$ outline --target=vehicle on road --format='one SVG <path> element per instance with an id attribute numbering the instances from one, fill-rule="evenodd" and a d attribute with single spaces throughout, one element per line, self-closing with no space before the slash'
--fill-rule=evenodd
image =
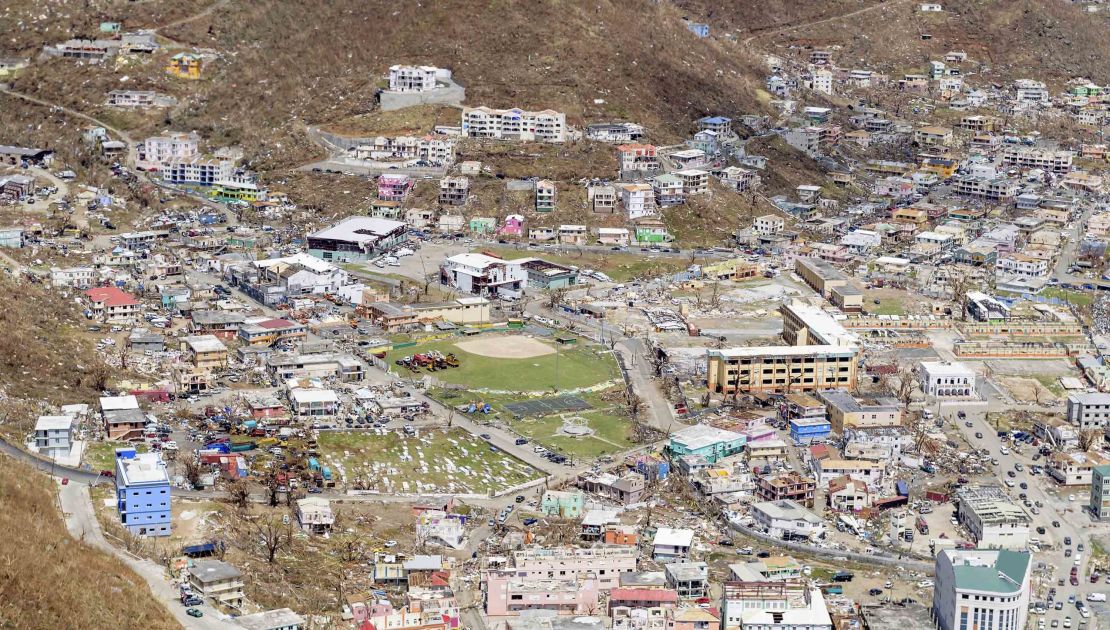
<path id="1" fill-rule="evenodd" d="M 203 617 L 204 612 L 196 608 L 190 608 L 186 610 L 186 614 L 192 617 L 197 618 Z"/>

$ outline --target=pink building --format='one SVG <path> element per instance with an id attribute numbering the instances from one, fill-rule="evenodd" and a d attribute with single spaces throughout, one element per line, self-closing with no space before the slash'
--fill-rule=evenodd
<path id="1" fill-rule="evenodd" d="M 538 609 L 553 610 L 560 615 L 591 615 L 599 612 L 599 592 L 597 580 L 591 576 L 574 579 L 536 579 L 518 576 L 515 570 L 489 571 L 485 574 L 486 615 L 495 617 L 519 615 L 521 611 Z"/>
<path id="2" fill-rule="evenodd" d="M 458 626 L 457 607 L 453 621 L 445 614 L 441 615 L 438 611 L 424 611 L 407 608 L 396 609 L 386 600 L 374 600 L 372 595 L 353 595 L 347 598 L 347 606 L 351 613 L 353 626 L 361 630 L 450 630 Z"/>
<path id="3" fill-rule="evenodd" d="M 595 581 L 597 590 L 606 591 L 619 586 L 621 573 L 636 572 L 639 554 L 637 549 L 626 547 L 605 547 L 583 548 L 561 546 L 552 548 L 532 547 L 516 551 L 513 555 L 515 576 L 529 580 L 558 579 L 588 577 Z"/>
<path id="4" fill-rule="evenodd" d="M 407 175 L 389 174 L 384 174 L 378 177 L 378 196 L 379 200 L 393 201 L 402 201 L 415 183 Z"/>
<path id="5" fill-rule="evenodd" d="M 740 432 L 746 436 L 746 444 L 770 441 L 777 439 L 777 434 L 775 428 L 771 425 L 752 426 Z"/>
<path id="6" fill-rule="evenodd" d="M 498 235 L 513 236 L 522 236 L 523 232 L 524 216 L 513 214 L 506 217 L 503 224 L 498 230 Z"/>

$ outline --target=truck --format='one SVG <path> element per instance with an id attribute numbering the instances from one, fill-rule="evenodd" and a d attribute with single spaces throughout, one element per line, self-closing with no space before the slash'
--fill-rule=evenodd
<path id="1" fill-rule="evenodd" d="M 929 533 L 929 529 L 928 525 L 926 521 L 923 517 L 919 516 L 916 520 L 916 526 L 918 530 L 922 535 L 926 535 Z"/>
<path id="2" fill-rule="evenodd" d="M 838 571 L 831 579 L 835 582 L 849 582 L 853 580 L 854 576 L 851 572 L 843 571 Z"/>
<path id="3" fill-rule="evenodd" d="M 1107 602 L 1107 597 L 1105 593 L 1090 593 L 1086 596 L 1086 600 L 1092 602 Z"/>
<path id="4" fill-rule="evenodd" d="M 328 466 L 323 466 L 321 472 L 322 476 L 325 481 L 332 481 L 332 472 Z"/>

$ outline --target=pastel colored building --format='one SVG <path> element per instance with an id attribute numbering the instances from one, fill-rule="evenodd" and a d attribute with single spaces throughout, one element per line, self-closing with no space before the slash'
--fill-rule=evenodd
<path id="1" fill-rule="evenodd" d="M 165 464 L 157 453 L 137 453 L 134 448 L 118 448 L 115 453 L 115 470 L 117 493 L 117 508 L 122 524 L 133 534 L 141 536 L 169 536 L 171 532 L 171 492 L 168 473 Z"/>
<path id="2" fill-rule="evenodd" d="M 582 516 L 586 495 L 582 492 L 566 492 L 549 490 L 544 493 L 540 506 L 540 512 L 546 516 L 554 516 L 571 519 L 578 519 Z"/>
<path id="3" fill-rule="evenodd" d="M 671 435 L 669 449 L 676 458 L 691 454 L 705 457 L 710 464 L 716 463 L 719 459 L 737 454 L 743 451 L 746 441 L 745 435 L 738 433 L 705 425 L 695 425 L 676 432 Z"/>
<path id="4" fill-rule="evenodd" d="M 523 611 L 541 609 L 554 611 L 560 615 L 583 615 L 595 613 L 599 605 L 598 581 L 592 577 L 547 579 L 519 578 L 514 570 L 487 572 L 485 576 L 485 613 L 490 617 L 513 616 L 518 615 Z"/>

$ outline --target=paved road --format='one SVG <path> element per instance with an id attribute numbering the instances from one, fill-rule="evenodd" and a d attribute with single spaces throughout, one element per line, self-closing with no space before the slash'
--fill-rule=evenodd
<path id="1" fill-rule="evenodd" d="M 185 613 L 186 607 L 181 605 L 176 587 L 171 584 L 169 577 L 163 568 L 152 561 L 136 557 L 108 543 L 99 524 L 87 486 L 76 482 L 60 486 L 59 499 L 67 529 L 72 537 L 93 547 L 114 555 L 126 564 L 147 582 L 152 594 L 177 620 L 183 627 L 207 630 L 218 630 L 233 629 L 242 627 L 218 618 L 219 612 L 207 605 L 198 606 L 205 614 L 200 618 L 192 618 Z"/>
<path id="2" fill-rule="evenodd" d="M 1014 488 L 1009 490 L 1017 503 L 1022 503 L 1017 494 L 1025 491 L 1030 501 L 1040 501 L 1044 505 L 1039 514 L 1031 515 L 1034 529 L 1043 527 L 1046 533 L 1042 535 L 1035 532 L 1030 535 L 1054 546 L 1035 554 L 1035 561 L 1044 563 L 1053 569 L 1052 578 L 1039 589 L 1035 587 L 1033 601 L 1044 601 L 1049 586 L 1057 588 L 1056 600 L 1065 600 L 1064 610 L 1052 610 L 1044 617 L 1048 625 L 1054 618 L 1063 621 L 1064 616 L 1071 616 L 1075 628 L 1080 618 L 1074 606 L 1066 603 L 1068 596 L 1074 594 L 1081 600 L 1089 593 L 1105 592 L 1110 589 L 1102 580 L 1097 584 L 1091 584 L 1088 579 L 1091 535 L 1110 533 L 1110 526 L 1094 524 L 1082 510 L 1086 493 L 1078 488 L 1059 487 L 1048 475 L 1032 476 L 1029 471 L 1031 464 L 1044 464 L 1044 459 L 1032 460 L 1034 448 L 1025 446 L 1019 454 L 1008 448 L 1008 454 L 1002 454 L 1001 449 L 1004 445 L 993 426 L 989 425 L 982 412 L 969 412 L 966 420 L 955 419 L 958 428 L 973 447 L 986 449 L 1000 462 L 994 470 L 1000 479 L 1007 479 L 1007 471 L 1015 470 Z M 1081 541 L 1085 546 L 1079 572 L 1079 585 L 1073 588 L 1068 581 L 1075 556 L 1065 558 L 1063 540 L 1070 535 L 1073 549 Z M 1099 626 L 1093 615 L 1087 626 L 1093 630 Z M 1025 470 L 1016 471 L 1014 465 L 1021 462 Z M 1059 578 L 1064 578 L 1064 586 L 1056 585 Z M 1067 499 L 1069 494 L 1076 495 L 1074 502 Z M 1027 483 L 1028 489 L 1020 489 L 1021 482 Z M 982 434 L 982 438 L 975 438 L 975 432 Z"/>

